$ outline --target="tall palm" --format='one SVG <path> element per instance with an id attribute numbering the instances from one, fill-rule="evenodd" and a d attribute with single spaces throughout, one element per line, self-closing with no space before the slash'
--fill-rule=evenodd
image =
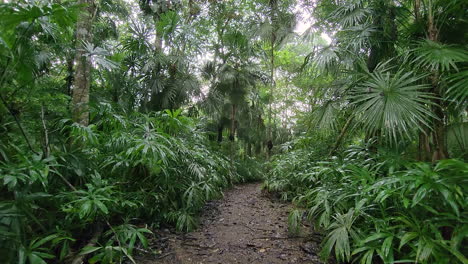
<path id="1" fill-rule="evenodd" d="M 274 92 L 276 84 L 275 81 L 275 53 L 281 45 L 293 32 L 296 21 L 294 16 L 291 11 L 292 1 L 288 1 L 268 0 L 266 4 L 269 9 L 269 14 L 259 28 L 260 35 L 267 44 L 268 50 L 268 54 L 265 56 L 269 59 L 270 75 L 270 98 L 274 99 Z M 267 158 L 271 157 L 271 152 L 273 145 L 272 124 L 273 126 L 272 105 L 271 100 L 268 107 L 268 145 Z"/>

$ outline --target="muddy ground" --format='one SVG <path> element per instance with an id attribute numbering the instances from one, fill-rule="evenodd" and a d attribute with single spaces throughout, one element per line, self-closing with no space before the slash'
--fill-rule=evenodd
<path id="1" fill-rule="evenodd" d="M 311 234 L 311 228 L 307 226 L 302 226 L 300 235 L 292 237 L 288 234 L 287 220 L 291 205 L 279 202 L 264 195 L 261 191 L 261 184 L 256 183 L 236 186 L 225 192 L 224 198 L 207 204 L 201 217 L 201 225 L 196 231 L 186 234 L 180 234 L 167 230 L 157 234 L 158 238 L 152 243 L 153 250 L 159 250 L 160 254 L 143 256 L 137 259 L 137 263 L 151 264 L 156 263 L 171 264 L 220 263 L 218 264 L 240 263 L 244 264 L 251 263 L 322 263 L 317 255 L 319 240 L 318 236 Z"/>

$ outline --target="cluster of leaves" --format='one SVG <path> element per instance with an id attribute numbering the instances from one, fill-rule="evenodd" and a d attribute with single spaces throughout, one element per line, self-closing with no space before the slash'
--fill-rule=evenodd
<path id="1" fill-rule="evenodd" d="M 305 33 L 324 32 L 333 37 L 328 45 L 315 47 L 304 60 L 304 72 L 316 75 L 318 79 L 324 79 L 324 85 L 315 85 L 311 110 L 306 114 L 309 128 L 330 131 L 342 131 L 332 152 L 335 152 L 347 140 L 346 135 L 365 133 L 366 138 L 380 136 L 379 142 L 386 141 L 392 145 L 406 137 L 420 145 L 420 160 L 433 161 L 450 157 L 466 158 L 466 143 L 460 139 L 465 131 L 462 127 L 466 124 L 466 77 L 466 64 L 468 57 L 466 46 L 466 36 L 455 33 L 462 27 L 467 27 L 460 9 L 465 6 L 463 1 L 430 0 L 425 5 L 409 1 L 370 1 L 366 0 L 346 1 L 321 0 L 311 3 L 303 3 L 313 9 L 313 17 L 318 21 Z M 423 148 L 424 141 L 432 137 L 429 147 Z M 437 129 L 443 125 L 448 129 Z M 435 137 L 446 138 L 446 142 Z"/>
<path id="2" fill-rule="evenodd" d="M 303 213 L 314 225 L 317 230 L 325 231 L 326 235 L 322 245 L 322 257 L 327 258 L 334 253 L 338 261 L 368 264 L 373 263 L 468 263 L 466 247 L 468 236 L 466 207 L 468 206 L 466 197 L 468 182 L 466 176 L 468 172 L 468 164 L 462 161 L 453 159 L 440 161 L 436 164 L 404 161 L 395 154 L 393 159 L 388 153 L 377 152 L 373 154 L 366 146 L 349 146 L 343 158 L 335 157 L 327 161 L 317 161 L 310 149 L 295 150 L 278 157 L 273 161 L 273 168 L 265 184 L 268 190 L 281 193 L 283 198 L 295 201 L 300 209 L 293 211 L 290 216 L 290 228 L 296 229 Z"/>
<path id="3" fill-rule="evenodd" d="M 196 215 L 207 200 L 219 197 L 228 183 L 251 179 L 252 175 L 247 174 L 245 180 L 235 171 L 235 167 L 245 167 L 245 165 L 231 164 L 225 156 L 211 147 L 207 138 L 194 119 L 181 115 L 181 111 L 168 111 L 149 114 L 134 113 L 126 115 L 114 110 L 110 104 L 102 103 L 92 111 L 92 124 L 85 128 L 67 119 L 58 119 L 50 129 L 50 154 L 36 155 L 20 144 L 10 122 L 2 127 L 2 141 L 0 145 L 0 181 L 1 185 L 0 220 L 0 254 L 2 263 L 50 263 L 68 261 L 75 255 L 89 255 L 89 263 L 113 263 L 125 257 L 132 260 L 131 256 L 136 246 L 148 247 L 147 235 L 152 233 L 143 223 L 152 223 L 154 227 L 161 223 L 172 223 L 181 231 L 189 231 L 197 225 Z M 82 248 L 85 242 L 94 238 L 95 242 Z"/>

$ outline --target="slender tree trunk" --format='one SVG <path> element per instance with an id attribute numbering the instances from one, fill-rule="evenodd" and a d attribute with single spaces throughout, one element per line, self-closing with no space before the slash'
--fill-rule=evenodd
<path id="1" fill-rule="evenodd" d="M 49 137 L 49 133 L 46 124 L 45 116 L 44 105 L 42 105 L 41 108 L 41 119 L 43 131 L 43 158 L 48 158 L 50 154 Z"/>
<path id="2" fill-rule="evenodd" d="M 120 92 L 120 87 L 117 85 L 112 85 L 114 86 L 112 90 L 112 102 L 117 104 L 119 101 L 121 90 Z M 125 75 L 125 73 L 122 74 Z M 120 78 L 120 77 L 121 76 L 117 77 Z M 114 78 L 116 78 L 115 76 Z"/>
<path id="3" fill-rule="evenodd" d="M 158 96 L 160 96 L 160 92 L 159 89 L 148 89 L 147 93 L 144 100 L 142 104 L 143 111 L 147 112 L 150 111 L 155 111 L 162 110 L 161 107 L 169 107 L 167 106 L 162 106 L 162 102 L 158 101 Z M 162 54 L 163 49 L 163 40 L 160 32 L 156 29 L 160 19 L 160 11 L 158 11 L 153 14 L 154 34 L 155 32 L 153 45 L 154 49 L 154 55 Z M 158 59 L 154 68 L 152 72 L 152 82 L 161 79 L 162 66 Z M 153 85 L 150 86 L 153 87 Z"/>
<path id="4" fill-rule="evenodd" d="M 432 139 L 433 143 L 432 156 L 432 162 L 448 158 L 449 156 L 447 149 L 446 141 L 445 128 L 445 123 L 444 103 L 442 99 L 443 93 L 439 84 L 440 77 L 438 72 L 435 69 L 431 74 L 430 78 L 432 90 L 436 98 L 434 100 L 435 105 L 433 107 L 433 111 L 436 117 L 433 121 L 433 128 Z M 432 41 L 437 42 L 439 33 L 436 27 L 434 19 L 432 6 L 430 5 L 428 15 L 428 38 Z"/>
<path id="5" fill-rule="evenodd" d="M 230 141 L 234 142 L 235 136 L 235 128 L 236 130 L 235 123 L 236 110 L 237 106 L 234 104 L 232 104 L 231 119 L 231 124 L 230 135 L 229 137 Z"/>
<path id="6" fill-rule="evenodd" d="M 261 140 L 258 140 L 254 145 L 255 149 L 255 153 L 258 157 L 261 153 L 261 148 L 262 144 Z M 263 123 L 263 118 L 262 120 L 261 114 L 259 114 L 257 120 L 257 130 L 260 131 L 262 123 Z"/>
<path id="7" fill-rule="evenodd" d="M 162 39 L 159 33 L 156 30 L 155 38 L 155 42 L 154 44 L 156 53 L 157 52 L 161 52 L 162 50 Z"/>
<path id="8" fill-rule="evenodd" d="M 261 155 L 262 149 L 262 144 L 258 142 L 255 144 L 255 153 L 257 156 Z"/>
<path id="9" fill-rule="evenodd" d="M 73 109 L 72 112 L 73 120 L 81 125 L 86 126 L 89 124 L 89 92 L 91 80 L 91 60 L 90 56 L 86 56 L 86 52 L 83 44 L 92 42 L 92 35 L 91 31 L 92 27 L 92 23 L 95 13 L 96 7 L 93 0 L 79 0 L 78 4 L 83 5 L 77 21 L 76 40 L 76 51 L 75 62 L 74 83 L 72 99 L 72 105 Z"/>
<path id="10" fill-rule="evenodd" d="M 277 21 L 276 17 L 277 5 L 277 0 L 270 0 L 269 4 L 270 6 L 270 21 L 272 25 L 273 29 L 271 35 L 271 48 L 270 61 L 271 65 L 270 74 L 271 83 L 270 88 L 270 97 L 268 115 L 268 129 L 267 134 L 268 132 L 267 149 L 267 161 L 271 156 L 271 150 L 273 145 L 272 136 L 272 103 L 274 96 L 275 84 L 274 75 L 275 69 L 274 46 L 276 42 L 276 34 L 275 30 Z"/>
<path id="11" fill-rule="evenodd" d="M 158 53 L 162 51 L 162 44 L 163 42 L 162 37 L 160 32 L 158 32 L 158 26 L 157 28 L 160 19 L 160 15 L 164 12 L 163 9 L 159 9 L 156 11 L 154 11 L 152 18 L 153 18 L 153 22 L 155 31 L 155 35 L 154 44 L 155 52 Z M 163 2 L 158 4 L 159 5 L 165 5 L 166 9 L 168 7 L 167 4 L 169 3 L 166 3 Z"/>
<path id="12" fill-rule="evenodd" d="M 415 0 L 414 5 L 414 14 L 416 21 L 419 21 L 420 17 L 420 11 L 419 13 L 421 4 L 420 1 L 422 0 Z"/>
<path id="13" fill-rule="evenodd" d="M 223 125 L 219 125 L 218 128 L 217 135 L 218 133 L 217 139 L 218 143 L 221 143 L 223 139 L 223 129 L 224 129 Z"/>
<path id="14" fill-rule="evenodd" d="M 271 51 L 271 69 L 270 76 L 271 80 L 270 91 L 270 97 L 268 113 L 268 132 L 267 130 L 268 138 L 267 161 L 268 159 L 269 161 L 271 154 L 271 148 L 268 146 L 272 145 L 272 127 L 273 123 L 272 118 L 272 105 L 274 89 L 275 84 L 274 77 L 274 41 L 272 36 Z"/>
<path id="15" fill-rule="evenodd" d="M 272 37 L 272 41 L 271 46 L 272 44 L 271 50 L 272 48 L 271 55 L 271 69 L 270 76 L 271 80 L 270 91 L 270 98 L 268 114 L 268 129 L 267 134 L 268 132 L 267 151 L 267 160 L 269 160 L 271 156 L 271 150 L 273 145 L 272 136 L 273 138 L 272 131 L 273 122 L 272 113 L 272 103 L 274 96 L 275 85 L 274 74 L 274 41 L 274 37 Z"/>
<path id="16" fill-rule="evenodd" d="M 431 159 L 430 154 L 431 156 L 431 148 L 429 139 L 430 135 L 430 131 L 429 129 L 425 129 L 424 133 L 423 131 L 419 132 L 419 137 L 418 156 L 418 160 L 421 161 L 430 161 Z"/>
<path id="17" fill-rule="evenodd" d="M 436 117 L 433 121 L 433 128 L 432 139 L 433 143 L 432 156 L 432 162 L 439 161 L 437 160 L 447 159 L 449 156 L 447 148 L 446 140 L 446 136 L 445 129 L 446 131 L 445 122 L 445 114 L 443 110 L 443 101 L 438 98 L 433 101 L 437 104 L 433 106 L 433 111 Z M 438 84 L 436 87 L 434 83 L 438 83 L 438 81 L 433 81 L 433 91 L 436 96 L 440 97 L 441 95 Z M 436 78 L 434 75 L 432 79 Z"/>
<path id="18" fill-rule="evenodd" d="M 67 64 L 67 75 L 66 79 L 67 93 L 68 96 L 72 96 L 72 92 L 73 78 L 74 73 L 73 68 L 74 60 L 73 56 L 67 56 L 66 62 Z"/>
<path id="19" fill-rule="evenodd" d="M 230 157 L 231 173 L 230 177 L 228 179 L 228 184 L 231 185 L 232 183 L 232 178 L 231 180 L 232 175 L 234 175 L 235 168 L 234 163 L 235 147 L 234 149 L 235 139 L 235 121 L 236 109 L 236 105 L 234 104 L 232 104 L 231 121 L 231 126 L 229 138 L 231 142 L 230 143 Z"/>

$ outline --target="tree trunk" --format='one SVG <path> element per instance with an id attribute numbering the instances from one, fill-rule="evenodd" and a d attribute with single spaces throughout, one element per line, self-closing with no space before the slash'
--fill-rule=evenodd
<path id="1" fill-rule="evenodd" d="M 68 96 L 72 96 L 72 88 L 73 82 L 74 76 L 73 78 L 74 72 L 73 70 L 74 60 L 73 56 L 69 55 L 71 56 L 67 56 L 66 62 L 67 64 L 67 75 L 66 80 L 67 94 Z"/>
<path id="2" fill-rule="evenodd" d="M 154 11 L 153 16 L 153 20 L 155 32 L 155 36 L 154 43 L 155 52 L 158 53 L 162 51 L 162 46 L 163 42 L 162 37 L 160 32 L 158 32 L 158 26 L 157 28 L 160 18 L 161 14 L 165 13 L 164 12 L 164 9 L 159 10 L 159 9 L 156 11 Z M 169 3 L 160 3 L 157 5 L 165 5 L 165 8 L 169 7 L 166 5 Z"/>
<path id="3" fill-rule="evenodd" d="M 272 138 L 272 103 L 274 90 L 275 86 L 274 75 L 275 69 L 274 50 L 274 46 L 276 42 L 276 32 L 275 32 L 277 20 L 276 16 L 277 6 L 277 0 L 270 0 L 269 5 L 270 3 L 270 21 L 272 25 L 273 29 L 271 33 L 271 48 L 270 61 L 271 65 L 270 74 L 271 81 L 270 90 L 270 97 L 268 115 L 268 128 L 267 135 L 268 139 L 267 160 L 269 160 L 271 155 L 271 148 L 268 146 L 273 145 Z"/>
<path id="4" fill-rule="evenodd" d="M 433 111 L 436 117 L 433 119 L 432 144 L 433 142 L 432 155 L 432 162 L 435 162 L 439 160 L 446 159 L 449 157 L 446 144 L 445 125 L 444 120 L 445 122 L 444 103 L 442 97 L 443 93 L 439 84 L 440 75 L 438 71 L 434 70 L 431 74 L 430 78 L 432 90 L 435 96 L 434 102 Z M 430 5 L 428 15 L 428 38 L 432 41 L 437 42 L 439 33 L 434 20 L 432 7 Z"/>
<path id="5" fill-rule="evenodd" d="M 163 106 L 162 102 L 159 100 L 161 95 L 161 90 L 152 88 L 147 91 L 147 93 L 150 96 L 146 95 L 144 100 L 142 106 L 144 112 L 154 111 L 158 111 L 169 106 Z M 163 44 L 163 40 L 160 32 L 158 32 L 157 28 L 160 18 L 161 13 L 158 13 L 161 11 L 158 11 L 153 14 L 154 34 L 155 32 L 154 39 L 154 55 L 162 54 Z M 152 74 L 151 81 L 154 82 L 158 81 L 162 78 L 161 75 L 162 69 L 163 67 L 159 60 L 156 60 L 156 64 L 152 70 Z M 154 85 L 149 86 L 153 87 Z"/>
<path id="6" fill-rule="evenodd" d="M 234 142 L 235 136 L 235 128 L 236 130 L 235 121 L 236 109 L 236 105 L 234 104 L 232 105 L 231 120 L 231 126 L 230 133 L 229 137 L 230 141 Z"/>
<path id="7" fill-rule="evenodd" d="M 218 135 L 217 139 L 218 143 L 221 143 L 223 139 L 223 125 L 219 125 L 218 128 Z"/>
<path id="8" fill-rule="evenodd" d="M 44 105 L 41 105 L 41 119 L 43 131 L 43 158 L 48 158 L 50 154 L 49 137 L 49 133 L 46 124 L 45 116 Z"/>
<path id="9" fill-rule="evenodd" d="M 274 88 L 274 57 L 273 52 L 274 54 L 273 47 L 272 46 L 271 63 L 271 74 L 270 72 L 271 78 L 270 93 L 270 97 L 268 113 L 268 127 L 267 132 L 268 142 L 271 142 L 272 140 L 272 124 L 273 126 L 272 117 L 272 104 Z M 267 159 L 268 161 L 271 155 L 270 149 L 268 149 L 267 154 Z"/>
<path id="10" fill-rule="evenodd" d="M 419 137 L 418 156 L 418 160 L 426 162 L 431 160 L 430 154 L 431 156 L 431 148 L 429 139 L 430 135 L 430 133 L 429 129 L 425 129 L 424 133 L 423 131 L 419 132 Z"/>
<path id="11" fill-rule="evenodd" d="M 230 143 L 230 160 L 231 170 L 231 174 L 228 179 L 228 184 L 231 185 L 232 185 L 232 175 L 234 175 L 236 169 L 234 165 L 234 159 L 235 151 L 234 147 L 235 141 L 235 121 L 236 109 L 236 105 L 234 104 L 232 104 L 231 121 L 231 126 L 229 138 L 231 142 Z"/>
<path id="12" fill-rule="evenodd" d="M 155 51 L 158 53 L 162 51 L 162 39 L 159 32 L 156 31 L 155 37 L 155 41 L 154 45 L 155 47 Z M 156 23 L 155 21 L 155 27 L 156 25 L 157 21 Z"/>
<path id="13" fill-rule="evenodd" d="M 414 5 L 414 12 L 415 20 L 418 21 L 419 21 L 420 17 L 420 12 L 419 12 L 421 4 L 420 1 L 422 0 L 415 0 Z"/>
<path id="14" fill-rule="evenodd" d="M 91 43 L 92 39 L 92 32 L 91 34 L 92 23 L 95 13 L 96 7 L 93 0 L 79 0 L 78 4 L 83 6 L 77 20 L 76 41 L 76 48 L 75 65 L 76 67 L 74 75 L 74 83 L 72 99 L 72 105 L 73 109 L 72 112 L 73 120 L 81 125 L 86 126 L 89 124 L 89 92 L 91 80 L 91 57 L 86 55 L 86 51 L 84 47 L 84 43 Z"/>
<path id="15" fill-rule="evenodd" d="M 432 156 L 432 162 L 435 162 L 439 160 L 446 159 L 449 157 L 446 141 L 445 124 L 445 114 L 443 110 L 443 101 L 438 98 L 433 101 L 437 104 L 433 106 L 433 110 L 436 117 L 433 121 L 433 128 L 432 139 L 433 143 Z M 436 96 L 440 98 L 441 94 L 437 83 L 437 87 L 433 85 L 433 91 Z"/>

